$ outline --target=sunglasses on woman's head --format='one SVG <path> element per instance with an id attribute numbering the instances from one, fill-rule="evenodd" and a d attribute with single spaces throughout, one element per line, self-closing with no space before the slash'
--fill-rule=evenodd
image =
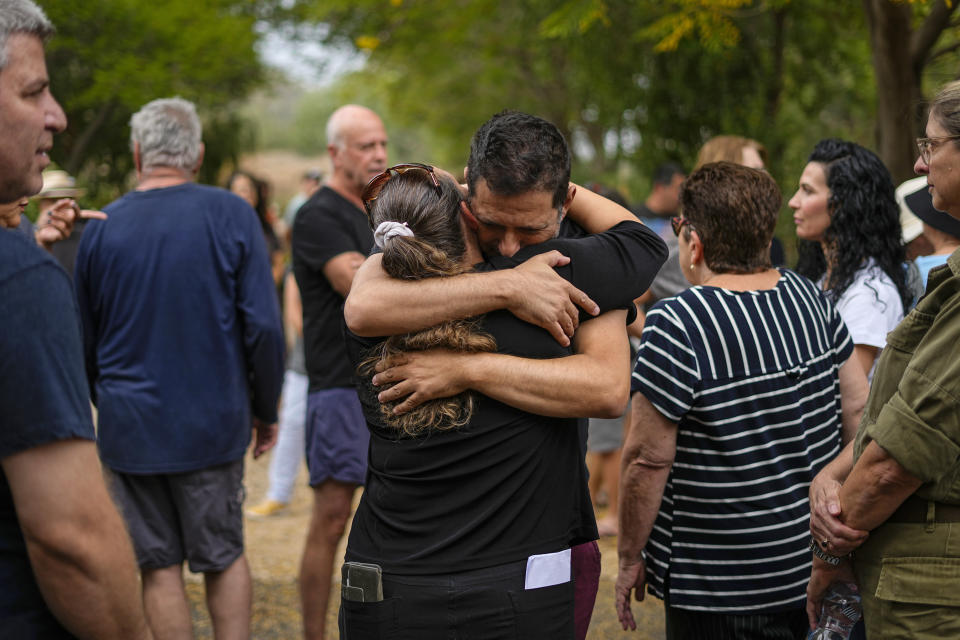
<path id="1" fill-rule="evenodd" d="M 392 166 L 388 168 L 383 172 L 373 177 L 364 188 L 361 194 L 361 199 L 369 216 L 370 213 L 370 205 L 378 197 L 384 186 L 391 179 L 393 175 L 400 175 L 411 170 L 419 170 L 427 172 L 437 193 L 438 197 L 442 197 L 442 190 L 436 177 L 432 166 L 420 163 L 406 163 Z"/>
<path id="2" fill-rule="evenodd" d="M 681 217 L 671 217 L 671 227 L 675 236 L 679 236 L 683 226 L 688 225 L 693 229 L 692 223 L 688 219 Z"/>

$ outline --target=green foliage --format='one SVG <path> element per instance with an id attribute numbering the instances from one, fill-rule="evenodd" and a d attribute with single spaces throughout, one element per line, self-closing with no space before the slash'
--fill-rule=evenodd
<path id="1" fill-rule="evenodd" d="M 556 123 L 571 139 L 577 152 L 576 179 L 599 180 L 625 190 L 634 198 L 643 197 L 649 174 L 658 163 L 671 159 L 691 166 L 700 145 L 713 134 L 736 133 L 760 139 L 773 151 L 772 171 L 792 184 L 802 167 L 802 159 L 820 136 L 843 132 L 858 139 L 870 122 L 870 70 L 865 28 L 859 7 L 825 0 L 755 2 L 748 0 L 568 0 L 560 3 L 536 0 L 505 4 L 491 0 L 423 1 L 419 2 L 361 0 L 311 5 L 311 17 L 330 26 L 327 42 L 361 44 L 370 53 L 367 68 L 355 76 L 353 85 L 379 92 L 386 111 L 405 130 L 414 131 L 435 149 L 435 157 L 459 167 L 465 158 L 469 137 L 479 124 L 503 107 L 534 112 Z"/>
<path id="2" fill-rule="evenodd" d="M 575 149 L 574 180 L 617 186 L 635 200 L 645 196 L 651 171 L 668 159 L 692 167 L 698 148 L 712 135 L 737 134 L 760 140 L 770 151 L 770 171 L 778 180 L 788 201 L 814 143 L 833 135 L 874 147 L 877 99 L 869 32 L 861 3 L 814 0 L 524 0 L 508 4 L 491 0 L 331 0 L 321 3 L 303 1 L 294 6 L 299 18 L 326 24 L 325 43 L 352 46 L 368 54 L 367 66 L 327 92 L 311 96 L 298 112 L 297 127 L 312 141 L 322 129 L 322 116 L 339 103 L 367 100 L 385 115 L 392 138 L 411 142 L 395 145 L 391 160 L 427 159 L 454 169 L 464 165 L 471 135 L 480 123 L 502 108 L 515 108 L 543 116 L 560 126 Z M 956 27 L 949 27 L 929 65 L 934 84 L 956 76 L 959 41 Z M 911 1 L 917 26 L 940 0 Z M 793 228 L 785 207 L 780 234 L 789 250 L 793 245 Z M 403 156 L 400 150 L 432 150 L 428 155 Z"/>
<path id="3" fill-rule="evenodd" d="M 216 176 L 219 162 L 236 155 L 245 138 L 237 135 L 243 124 L 228 110 L 263 82 L 263 70 L 253 47 L 257 41 L 256 21 L 268 14 L 273 2 L 255 4 L 241 0 L 166 0 L 152 3 L 139 0 L 41 0 L 41 4 L 59 30 L 47 47 L 51 84 L 69 119 L 68 131 L 57 138 L 53 159 L 88 186 L 90 203 L 100 205 L 122 192 L 133 165 L 129 147 L 129 118 L 140 106 L 156 98 L 179 95 L 196 103 L 206 124 L 207 163 L 202 178 Z"/>

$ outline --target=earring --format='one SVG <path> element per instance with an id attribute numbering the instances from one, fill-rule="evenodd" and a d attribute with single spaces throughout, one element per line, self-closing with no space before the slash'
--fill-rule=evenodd
<path id="1" fill-rule="evenodd" d="M 690 265 L 690 270 L 694 270 L 695 268 L 695 266 L 692 262 Z"/>

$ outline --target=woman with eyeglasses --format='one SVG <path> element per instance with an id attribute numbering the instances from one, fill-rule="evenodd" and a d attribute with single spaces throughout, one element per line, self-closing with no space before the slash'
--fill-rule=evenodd
<path id="1" fill-rule="evenodd" d="M 890 335 L 878 362 L 867 405 L 854 442 L 817 476 L 811 488 L 811 530 L 828 557 L 815 559 L 808 592 L 811 621 L 817 615 L 822 595 L 832 582 L 851 579 L 851 568 L 860 587 L 867 638 L 960 638 L 960 544 L 960 347 L 960 255 L 955 251 L 944 266 L 931 270 L 924 296 Z M 930 104 L 925 137 L 917 140 L 920 153 L 914 171 L 927 177 L 934 207 L 960 220 L 960 81 L 945 85 Z"/>
<path id="2" fill-rule="evenodd" d="M 898 207 L 890 174 L 876 154 L 855 143 L 834 139 L 824 139 L 816 145 L 801 176 L 798 189 L 788 204 L 794 212 L 799 254 L 797 271 L 820 285 L 839 310 L 855 344 L 855 357 L 871 380 L 877 357 L 884 347 L 886 334 L 897 326 L 916 294 L 908 286 Z"/>
<path id="3" fill-rule="evenodd" d="M 682 269 L 693 287 L 672 298 L 661 300 L 648 313 L 633 374 L 632 427 L 624 445 L 621 482 L 619 568 L 615 591 L 618 616 L 624 628 L 636 628 L 630 605 L 632 591 L 641 597 L 645 588 L 665 602 L 667 639 L 736 638 L 801 638 L 806 635 L 805 586 L 809 571 L 808 488 L 814 474 L 852 438 L 866 393 L 866 378 L 852 359 L 853 345 L 838 312 L 820 288 L 792 271 L 770 266 L 769 247 L 782 199 L 776 183 L 766 172 L 727 162 L 705 164 L 686 179 L 681 192 L 682 217 L 673 219 Z"/>
<path id="4" fill-rule="evenodd" d="M 342 638 L 574 638 L 574 586 L 571 580 L 570 547 L 597 539 L 576 418 L 543 417 L 512 406 L 509 390 L 489 390 L 490 396 L 468 391 L 431 401 L 398 416 L 393 410 L 404 398 L 382 404 L 377 396 L 392 389 L 389 381 L 374 380 L 377 371 L 416 350 L 444 348 L 449 358 L 483 356 L 484 364 L 471 359 L 472 366 L 526 367 L 535 359 L 553 359 L 571 355 L 571 348 L 560 345 L 547 331 L 521 321 L 507 311 L 494 311 L 470 320 L 454 321 L 402 336 L 368 339 L 347 333 L 347 352 L 358 369 L 358 392 L 370 433 L 368 476 L 347 544 L 340 626 Z M 372 179 L 363 194 L 385 273 L 395 278 L 416 280 L 513 267 L 534 256 L 557 249 L 571 260 L 557 271 L 594 300 L 602 312 L 614 310 L 616 322 L 626 322 L 635 297 L 647 288 L 666 256 L 663 242 L 625 209 L 586 190 L 577 189 L 569 214 L 575 218 L 587 208 L 600 233 L 579 239 L 554 239 L 484 263 L 477 240 L 464 219 L 470 214 L 454 181 L 426 165 L 399 165 Z M 629 366 L 626 340 L 621 360 L 609 366 Z M 584 381 L 570 396 L 580 393 L 594 381 Z"/>

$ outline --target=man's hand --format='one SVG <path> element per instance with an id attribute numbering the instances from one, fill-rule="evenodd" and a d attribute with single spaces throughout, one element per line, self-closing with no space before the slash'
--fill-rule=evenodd
<path id="1" fill-rule="evenodd" d="M 811 533 L 825 551 L 833 555 L 846 555 L 861 545 L 867 539 L 868 532 L 850 528 L 839 520 L 841 509 L 839 495 L 841 483 L 831 476 L 825 468 L 812 480 L 809 491 L 811 515 L 810 524 Z M 826 541 L 826 546 L 822 545 Z"/>
<path id="2" fill-rule="evenodd" d="M 555 250 L 531 258 L 510 271 L 519 278 L 513 302 L 508 306 L 508 310 L 520 319 L 545 329 L 563 346 L 568 346 L 579 322 L 578 306 L 594 316 L 599 314 L 599 308 L 589 296 L 558 275 L 553 268 L 557 266 L 564 266 L 570 262 L 570 258 Z"/>
<path id="3" fill-rule="evenodd" d="M 814 556 L 811 577 L 807 587 L 807 601 L 806 608 L 810 628 L 814 630 L 819 622 L 822 601 L 831 584 L 838 582 L 847 582 L 856 583 L 855 576 L 848 560 L 842 560 L 839 565 L 833 566 Z"/>
<path id="4" fill-rule="evenodd" d="M 277 423 L 266 424 L 254 416 L 253 420 L 254 440 L 253 456 L 255 460 L 268 451 L 276 444 L 278 433 L 278 428 Z"/>
<path id="5" fill-rule="evenodd" d="M 444 349 L 434 349 L 422 351 L 409 352 L 377 365 L 377 373 L 371 381 L 376 386 L 391 385 L 386 389 L 380 392 L 377 398 L 384 404 L 407 398 L 394 407 L 394 414 L 402 414 L 429 400 L 454 396 L 468 389 L 468 382 L 465 375 L 469 360 L 474 354 L 456 352 Z"/>
<path id="6" fill-rule="evenodd" d="M 107 215 L 100 211 L 86 210 L 81 210 L 75 201 L 71 199 L 61 199 L 55 203 L 51 209 L 40 216 L 37 221 L 35 236 L 37 243 L 43 248 L 49 251 L 53 244 L 69 238 L 72 233 L 75 222 L 78 218 L 89 219 L 106 219 Z"/>
<path id="7" fill-rule="evenodd" d="M 642 557 L 636 561 L 625 558 L 621 556 L 619 560 L 619 568 L 615 586 L 615 602 L 618 618 L 624 630 L 636 630 L 636 624 L 630 606 L 631 591 L 635 593 L 634 597 L 638 602 L 644 599 L 646 572 L 645 562 Z"/>

